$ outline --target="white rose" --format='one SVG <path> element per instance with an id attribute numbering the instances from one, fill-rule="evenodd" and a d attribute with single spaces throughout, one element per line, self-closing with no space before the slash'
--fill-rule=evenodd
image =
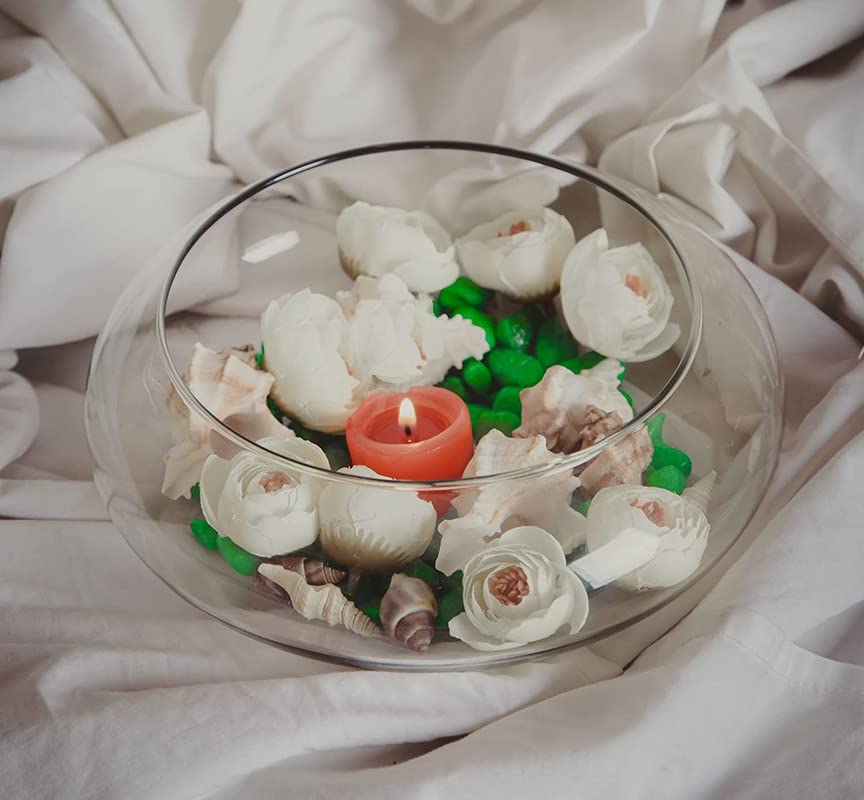
<path id="1" fill-rule="evenodd" d="M 331 298 L 305 289 L 297 293 L 286 295 L 270 303 L 261 318 L 262 337 L 265 350 L 264 367 L 275 377 L 271 395 L 281 409 L 310 428 L 328 432 L 344 431 L 347 420 L 359 404 L 362 394 L 359 381 L 351 374 L 347 360 L 351 346 L 348 324 L 337 302 Z"/>
<path id="2" fill-rule="evenodd" d="M 601 228 L 579 241 L 566 259 L 561 277 L 561 304 L 564 317 L 573 336 L 584 344 L 609 357 L 635 362 L 645 361 L 657 357 L 671 347 L 680 335 L 680 328 L 669 320 L 674 297 L 659 267 L 644 246 L 638 243 L 610 249 L 606 231 Z"/>
<path id="3" fill-rule="evenodd" d="M 609 543 L 624 530 L 633 528 L 653 534 L 659 539 L 657 554 L 649 563 L 629 573 L 616 582 L 620 586 L 632 591 L 673 586 L 685 580 L 697 570 L 706 549 L 710 527 L 707 517 L 697 505 L 689 499 L 660 488 L 629 485 L 621 485 L 602 489 L 592 498 L 587 517 L 587 550 L 592 552 Z"/>
<path id="4" fill-rule="evenodd" d="M 273 459 L 243 450 L 228 461 L 214 454 L 208 457 L 201 472 L 200 487 L 201 507 L 207 522 L 222 535 L 230 538 L 238 545 L 249 552 L 262 557 L 286 554 L 311 544 L 316 540 L 318 532 L 317 503 L 324 484 L 321 480 L 295 471 Z M 273 451 L 321 468 L 329 469 L 328 458 L 317 445 L 295 436 L 261 438 L 259 444 Z"/>
<path id="5" fill-rule="evenodd" d="M 531 300 L 554 294 L 558 288 L 563 264 L 576 239 L 568 219 L 548 208 L 536 208 L 509 212 L 488 223 L 478 226 L 456 241 L 456 247 L 459 260 L 468 276 L 481 286 L 498 291 L 520 300 Z"/>
<path id="6" fill-rule="evenodd" d="M 340 213 L 337 223 L 337 236 L 340 259 L 344 269 L 353 277 L 360 275 L 378 277 L 387 273 L 394 273 L 402 279 L 411 291 L 436 292 L 453 282 L 459 276 L 451 238 L 444 228 L 430 215 L 422 211 L 408 211 L 397 208 L 370 205 L 364 202 L 356 202 Z"/>
<path id="7" fill-rule="evenodd" d="M 580 630 L 587 619 L 589 604 L 586 589 L 578 577 L 567 568 L 564 553 L 557 541 L 541 528 L 527 526 L 513 529 L 501 536 L 499 540 L 472 558 L 465 567 L 463 578 L 464 612 L 449 622 L 450 634 L 479 650 L 499 650 L 513 648 L 549 637 L 564 627 L 569 634 Z"/>

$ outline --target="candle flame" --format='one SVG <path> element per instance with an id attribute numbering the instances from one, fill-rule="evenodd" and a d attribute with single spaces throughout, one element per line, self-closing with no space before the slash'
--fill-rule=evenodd
<path id="1" fill-rule="evenodd" d="M 399 426 L 404 429 L 406 437 L 410 440 L 413 428 L 416 426 L 416 411 L 413 403 L 410 398 L 406 397 L 402 399 L 399 407 L 398 420 Z"/>

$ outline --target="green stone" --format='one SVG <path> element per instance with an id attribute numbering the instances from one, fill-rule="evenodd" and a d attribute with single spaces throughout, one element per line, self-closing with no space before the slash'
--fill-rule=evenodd
<path id="1" fill-rule="evenodd" d="M 480 286 L 466 276 L 460 276 L 453 283 L 441 290 L 438 296 L 439 305 L 449 311 L 454 311 L 464 305 L 480 308 L 485 307 L 493 292 Z"/>
<path id="2" fill-rule="evenodd" d="M 621 363 L 621 369 L 618 373 L 617 377 L 619 382 L 621 382 L 625 379 L 627 372 L 626 366 L 622 362 L 618 362 Z"/>
<path id="3" fill-rule="evenodd" d="M 501 386 L 517 386 L 523 388 L 535 385 L 543 378 L 544 368 L 538 359 L 526 354 L 514 350 L 502 349 L 495 349 L 486 356 L 492 375 Z"/>
<path id="4" fill-rule="evenodd" d="M 657 469 L 649 467 L 646 473 L 646 485 L 665 489 L 676 494 L 680 495 L 686 487 L 687 479 L 680 469 L 672 465 L 668 465 Z"/>
<path id="5" fill-rule="evenodd" d="M 446 376 L 438 386 L 446 389 L 457 395 L 464 400 L 467 400 L 468 396 L 468 392 L 464 382 L 457 376 Z"/>
<path id="6" fill-rule="evenodd" d="M 574 338 L 561 324 L 556 315 L 548 318 L 541 324 L 537 334 L 537 339 L 535 349 L 535 355 L 537 359 L 544 368 L 566 361 L 578 355 L 578 346 Z"/>
<path id="7" fill-rule="evenodd" d="M 566 368 L 575 374 L 579 374 L 584 368 L 584 366 L 580 358 L 575 358 L 567 359 L 561 362 L 561 366 Z"/>
<path id="8" fill-rule="evenodd" d="M 455 617 L 464 611 L 462 590 L 461 587 L 449 591 L 442 596 L 438 601 L 438 610 L 434 625 L 437 630 L 448 630 L 449 622 Z"/>
<path id="9" fill-rule="evenodd" d="M 420 560 L 416 560 L 409 565 L 404 571 L 405 574 L 411 577 L 417 578 L 423 581 L 432 588 L 436 588 L 439 582 L 439 572 L 433 567 Z"/>
<path id="10" fill-rule="evenodd" d="M 500 320 L 496 326 L 496 334 L 500 346 L 526 353 L 530 348 L 534 334 L 534 325 L 528 314 L 522 310 Z"/>
<path id="11" fill-rule="evenodd" d="M 218 539 L 218 550 L 226 562 L 237 572 L 243 575 L 252 576 L 256 574 L 259 562 L 258 558 L 237 545 L 228 537 L 223 536 Z"/>
<path id="12" fill-rule="evenodd" d="M 489 411 L 489 408 L 481 404 L 468 402 L 466 403 L 471 421 L 472 429 L 476 430 L 479 418 L 485 412 Z"/>
<path id="13" fill-rule="evenodd" d="M 591 502 L 590 500 L 584 500 L 576 506 L 576 510 L 582 515 L 587 517 L 588 512 Z"/>
<path id="14" fill-rule="evenodd" d="M 264 357 L 265 350 L 263 341 L 259 350 L 256 354 L 256 363 L 259 369 L 262 368 Z"/>
<path id="15" fill-rule="evenodd" d="M 461 306 L 453 311 L 453 317 L 461 317 L 483 330 L 490 349 L 495 347 L 496 343 L 495 324 L 491 317 L 481 310 L 468 306 Z"/>
<path id="16" fill-rule="evenodd" d="M 485 410 L 478 415 L 477 422 L 474 428 L 474 434 L 478 439 L 493 429 L 498 429 L 507 436 L 511 436 L 515 428 L 519 427 L 521 421 L 519 416 L 507 411 Z"/>
<path id="17" fill-rule="evenodd" d="M 190 494 L 191 498 L 200 498 L 200 485 L 201 484 L 197 483 L 192 486 L 190 490 Z"/>
<path id="18" fill-rule="evenodd" d="M 582 370 L 590 369 L 606 359 L 607 357 L 595 351 L 590 351 L 579 357 L 582 364 Z"/>
<path id="19" fill-rule="evenodd" d="M 481 395 L 486 393 L 492 387 L 492 375 L 489 368 L 482 362 L 472 357 L 470 357 L 463 362 L 462 371 L 462 377 L 466 385 L 474 392 Z"/>
<path id="20" fill-rule="evenodd" d="M 447 576 L 443 574 L 439 573 L 441 586 L 447 592 L 456 589 L 462 592 L 463 573 L 461 570 L 457 570 L 451 575 Z"/>
<path id="21" fill-rule="evenodd" d="M 654 446 L 654 451 L 651 463 L 652 468 L 659 470 L 667 466 L 673 466 L 679 470 L 685 478 L 689 477 L 692 471 L 692 462 L 689 456 L 684 452 L 678 449 L 665 444 L 659 444 Z"/>
<path id="22" fill-rule="evenodd" d="M 201 545 L 210 550 L 216 550 L 218 546 L 219 533 L 202 518 L 193 518 L 190 523 L 190 528 L 193 535 Z"/>
<path id="23" fill-rule="evenodd" d="M 441 315 L 442 311 L 441 305 L 437 298 L 432 300 L 432 309 L 433 313 L 436 317 Z"/>
<path id="24" fill-rule="evenodd" d="M 655 448 L 663 444 L 663 430 L 666 414 L 661 412 L 646 423 L 646 429 L 652 441 L 652 443 Z"/>
<path id="25" fill-rule="evenodd" d="M 623 396 L 630 406 L 632 409 L 633 407 L 633 402 L 632 398 L 629 393 L 622 389 L 619 389 L 619 391 Z"/>
<path id="26" fill-rule="evenodd" d="M 517 386 L 503 386 L 496 394 L 494 398 L 492 407 L 494 411 L 505 411 L 513 414 L 521 420 L 522 406 L 520 397 L 521 389 Z"/>
<path id="27" fill-rule="evenodd" d="M 283 415 L 281 411 L 278 407 L 275 402 L 272 398 L 268 397 L 266 403 L 267 401 L 267 406 L 271 413 L 277 420 L 282 421 Z"/>
<path id="28" fill-rule="evenodd" d="M 380 603 L 374 602 L 359 606 L 360 610 L 376 624 L 380 624 Z"/>

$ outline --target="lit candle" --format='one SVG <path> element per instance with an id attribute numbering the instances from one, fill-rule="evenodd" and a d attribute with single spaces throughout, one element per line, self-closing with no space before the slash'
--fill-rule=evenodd
<path id="1" fill-rule="evenodd" d="M 473 439 L 469 413 L 466 405 L 457 395 L 445 389 L 424 386 L 410 389 L 407 393 L 377 392 L 371 394 L 347 421 L 346 438 L 353 464 L 367 466 L 384 476 L 404 480 L 432 481 L 459 478 L 473 455 Z"/>

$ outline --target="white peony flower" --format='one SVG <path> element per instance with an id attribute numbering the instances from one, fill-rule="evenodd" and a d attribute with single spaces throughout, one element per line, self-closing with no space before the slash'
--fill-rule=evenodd
<path id="1" fill-rule="evenodd" d="M 695 502 L 660 488 L 630 485 L 621 485 L 602 489 L 593 498 L 587 515 L 587 549 L 593 552 L 610 542 L 624 530 L 635 528 L 658 537 L 658 553 L 649 563 L 629 573 L 616 582 L 618 586 L 631 590 L 671 587 L 687 579 L 698 568 L 706 548 L 710 527 L 707 517 Z"/>
<path id="2" fill-rule="evenodd" d="M 575 238 L 571 225 L 565 217 L 548 208 L 536 208 L 509 212 L 488 223 L 478 226 L 456 241 L 456 247 L 460 262 L 467 275 L 480 285 L 503 293 L 519 300 L 532 300 L 551 295 L 558 289 L 563 264 L 574 245 Z"/>
<path id="3" fill-rule="evenodd" d="M 378 277 L 391 272 L 401 278 L 412 292 L 437 292 L 458 278 L 458 266 L 455 260 L 451 237 L 431 215 L 419 210 L 409 211 L 397 208 L 372 205 L 359 201 L 341 211 L 337 223 L 337 236 L 340 260 L 345 271 L 352 277 L 363 275 Z"/>
<path id="4" fill-rule="evenodd" d="M 564 317 L 573 336 L 584 344 L 607 356 L 633 362 L 645 361 L 657 357 L 671 347 L 680 335 L 680 328 L 669 320 L 674 297 L 659 267 L 644 246 L 639 243 L 609 249 L 608 237 L 605 230 L 601 228 L 579 241 L 567 257 L 561 277 L 561 304 Z"/>
<path id="5" fill-rule="evenodd" d="M 202 510 L 208 523 L 222 535 L 229 537 L 238 545 L 249 552 L 262 557 L 286 554 L 312 544 L 318 536 L 318 519 L 317 504 L 325 483 L 321 480 L 292 470 L 274 459 L 243 451 L 228 461 L 214 454 L 208 457 L 201 472 L 200 495 Z M 327 457 L 317 445 L 297 436 L 263 438 L 259 444 L 283 455 L 325 469 L 330 469 Z"/>
<path id="6" fill-rule="evenodd" d="M 476 649 L 489 651 L 513 648 L 550 637 L 564 627 L 571 634 L 581 629 L 588 617 L 589 603 L 586 589 L 578 577 L 568 569 L 563 551 L 555 538 L 541 528 L 526 526 L 513 529 L 501 536 L 499 540 L 472 558 L 465 567 L 463 578 L 463 594 L 464 612 L 449 622 L 449 633 Z"/>
<path id="7" fill-rule="evenodd" d="M 351 374 L 348 361 L 351 346 L 349 326 L 338 303 L 331 298 L 305 289 L 293 294 L 288 294 L 270 303 L 261 318 L 262 337 L 265 350 L 264 367 L 275 377 L 271 395 L 281 409 L 310 428 L 328 432 L 342 432 L 348 418 L 358 406 L 362 397 L 360 382 Z"/>

